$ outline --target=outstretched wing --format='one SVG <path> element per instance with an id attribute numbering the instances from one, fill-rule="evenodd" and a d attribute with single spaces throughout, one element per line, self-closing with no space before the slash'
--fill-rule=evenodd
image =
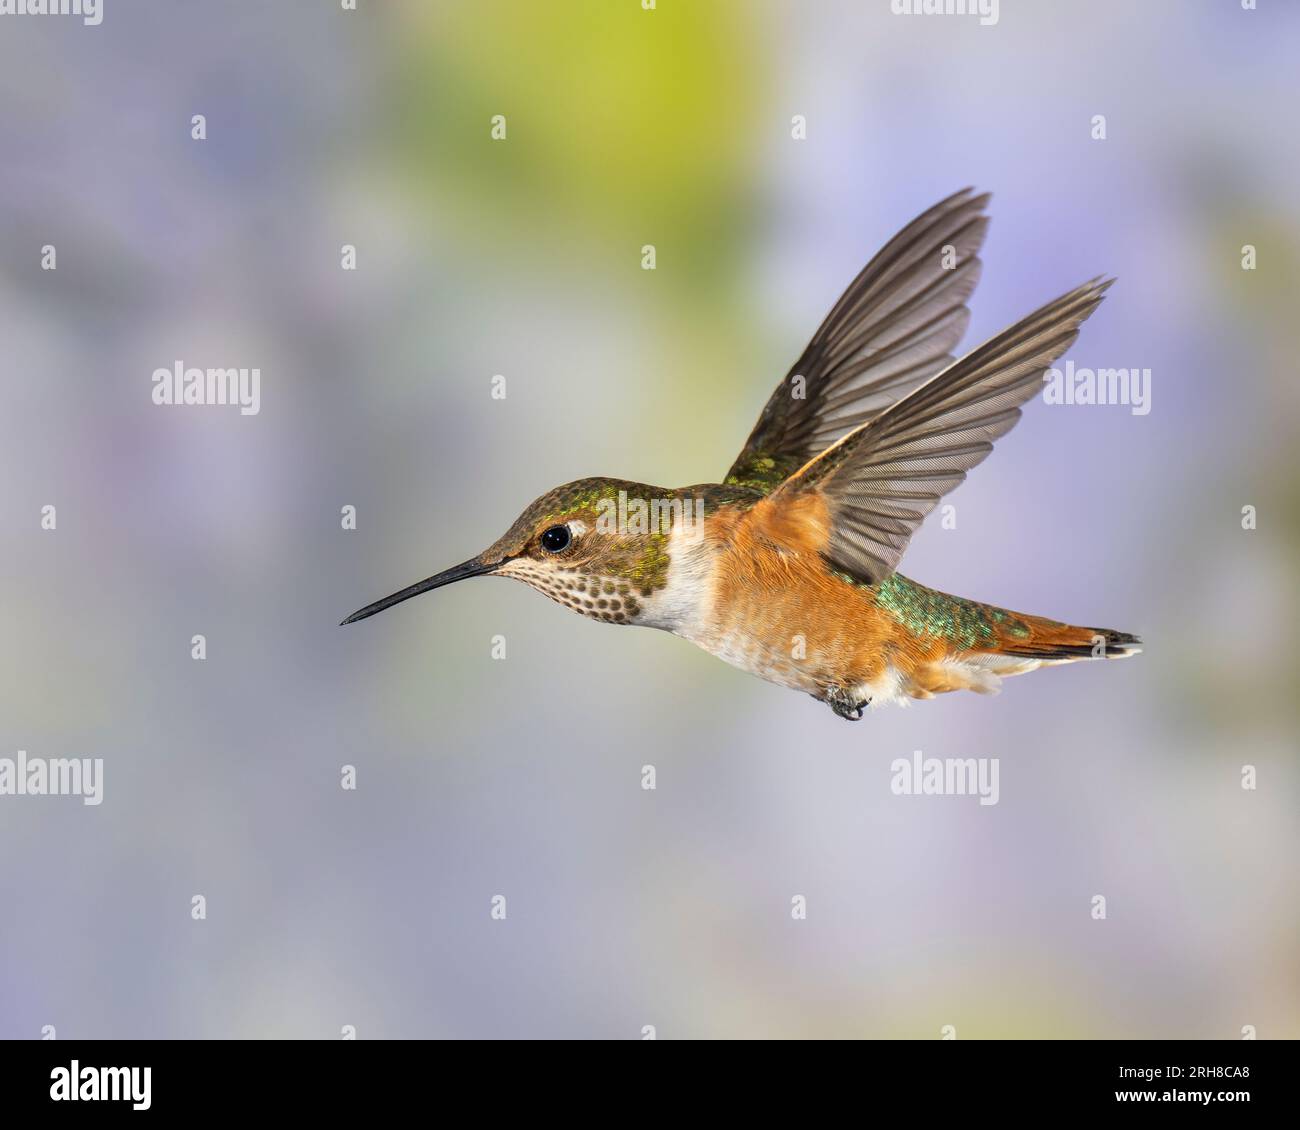
<path id="1" fill-rule="evenodd" d="M 726 482 L 771 491 L 792 472 L 843 435 L 867 421 L 952 362 L 951 352 L 964 332 L 970 315 L 965 305 L 978 280 L 981 264 L 977 257 L 989 220 L 982 213 L 990 197 L 967 188 L 940 202 L 906 226 L 865 267 L 834 306 L 790 372 L 772 394 L 746 444 L 726 477 Z"/>
<path id="2" fill-rule="evenodd" d="M 1040 390 L 1044 371 L 1077 339 L 1079 327 L 1096 308 L 1113 280 L 1097 279 L 1071 291 L 970 352 L 872 420 L 847 435 L 803 467 L 769 495 L 765 505 L 781 506 L 808 492 L 817 492 L 825 505 L 831 532 L 823 554 L 833 566 L 873 584 L 894 571 L 914 531 L 942 497 L 964 480 L 966 472 L 986 458 L 995 441 L 1019 421 L 1022 405 Z"/>

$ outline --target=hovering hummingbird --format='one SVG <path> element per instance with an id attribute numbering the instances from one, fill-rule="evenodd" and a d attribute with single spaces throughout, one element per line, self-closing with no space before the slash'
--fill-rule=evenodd
<path id="1" fill-rule="evenodd" d="M 895 572 L 914 530 L 1019 419 L 1022 405 L 1038 392 L 1045 371 L 1071 344 L 1113 280 L 1093 279 L 1050 303 L 957 360 L 951 354 L 969 322 L 967 303 L 979 277 L 988 198 L 967 188 L 929 209 L 899 232 L 855 278 L 772 396 L 723 482 L 671 489 L 607 478 L 579 479 L 540 496 L 485 552 L 353 613 L 343 624 L 367 618 L 404 600 L 464 578 L 490 574 L 518 579 L 591 620 L 664 629 L 765 680 L 809 693 L 845 719 L 861 719 L 864 708 L 961 689 L 994 693 L 1003 678 L 1050 664 L 1134 654 L 1140 641 L 1130 633 L 1070 625 L 937 592 Z"/>

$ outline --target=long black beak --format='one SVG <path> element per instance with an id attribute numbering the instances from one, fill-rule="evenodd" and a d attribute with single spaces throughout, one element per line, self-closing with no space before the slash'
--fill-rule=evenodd
<path id="1" fill-rule="evenodd" d="M 489 574 L 497 567 L 493 564 L 485 564 L 477 557 L 444 571 L 369 605 L 354 613 L 341 622 L 340 627 L 372 616 L 397 604 L 431 590 L 469 577 Z"/>

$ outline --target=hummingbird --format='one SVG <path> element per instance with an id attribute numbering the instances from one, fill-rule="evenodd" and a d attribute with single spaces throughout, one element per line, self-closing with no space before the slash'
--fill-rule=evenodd
<path id="1" fill-rule="evenodd" d="M 1136 654 L 1141 640 L 1128 632 L 1071 625 L 932 590 L 896 571 L 919 524 L 1013 426 L 1114 280 L 1100 277 L 1076 287 L 959 358 L 952 355 L 969 322 L 968 300 L 979 278 L 989 196 L 967 187 L 930 208 L 897 233 L 854 279 L 767 402 L 747 441 L 722 481 L 673 489 L 596 476 L 551 489 L 528 506 L 500 539 L 478 555 L 358 610 L 342 622 L 349 625 L 426 592 L 474 576 L 515 578 L 590 620 L 663 629 L 764 680 L 809 694 L 847 720 L 859 720 L 867 709 L 962 689 L 996 693 L 1002 680 L 1043 666 Z"/>

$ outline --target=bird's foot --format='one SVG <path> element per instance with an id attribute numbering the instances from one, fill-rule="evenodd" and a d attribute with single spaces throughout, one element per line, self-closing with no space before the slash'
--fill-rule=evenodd
<path id="1" fill-rule="evenodd" d="M 829 705 L 836 715 L 847 720 L 856 721 L 863 717 L 864 709 L 870 705 L 871 699 L 859 699 L 840 687 L 830 687 L 824 692 L 823 700 Z"/>

